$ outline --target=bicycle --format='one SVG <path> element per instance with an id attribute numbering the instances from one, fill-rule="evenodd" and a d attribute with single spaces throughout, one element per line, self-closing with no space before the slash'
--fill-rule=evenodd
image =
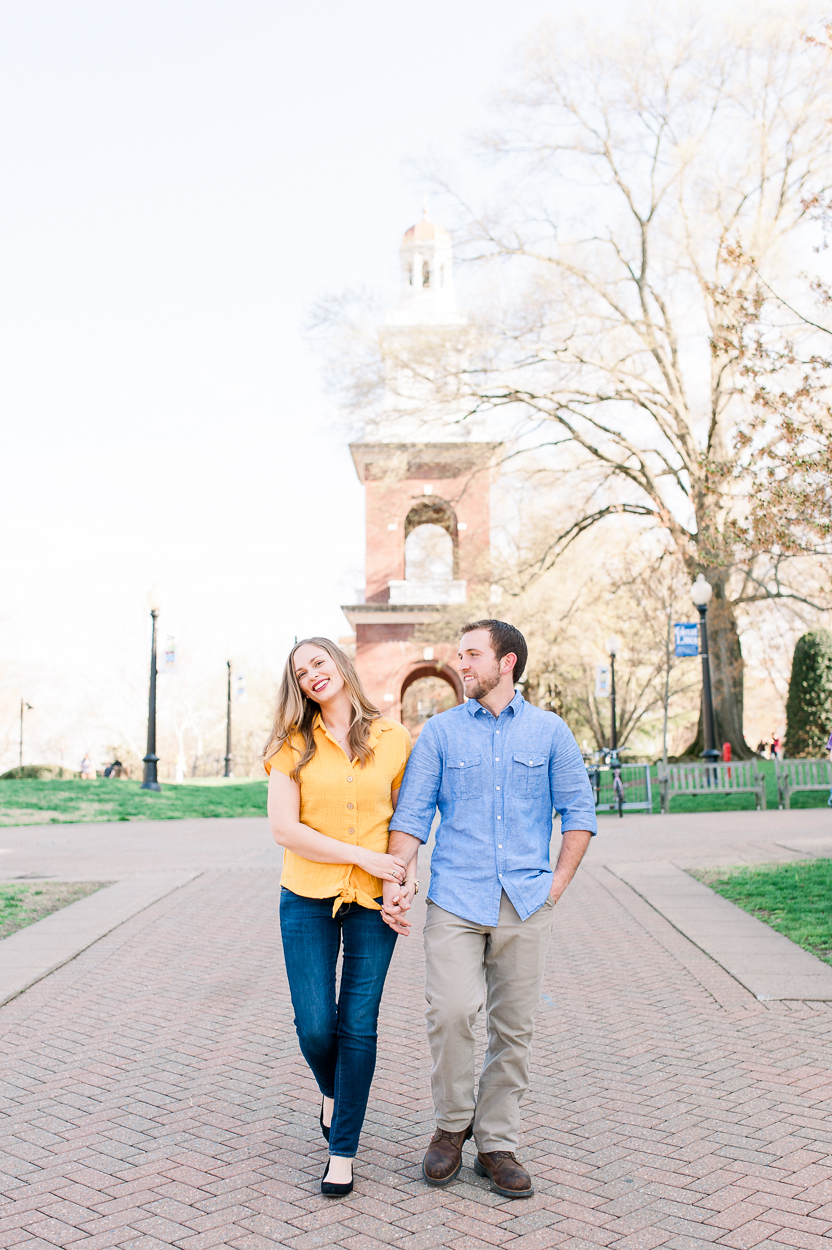
<path id="1" fill-rule="evenodd" d="M 623 818 L 623 809 L 626 799 L 625 792 L 627 784 L 623 782 L 621 774 L 623 762 L 620 758 L 620 752 L 629 748 L 605 748 L 583 756 L 593 794 L 596 809 L 600 806 L 602 783 L 602 765 L 609 769 L 612 775 L 613 806 L 617 804 L 619 816 Z"/>
<path id="2" fill-rule="evenodd" d="M 613 789 L 614 801 L 618 803 L 619 818 L 623 818 L 623 808 L 625 799 L 624 786 L 621 776 L 622 763 L 619 757 L 619 753 L 618 749 L 611 749 L 608 758 L 608 762 L 612 772 L 613 778 Z"/>

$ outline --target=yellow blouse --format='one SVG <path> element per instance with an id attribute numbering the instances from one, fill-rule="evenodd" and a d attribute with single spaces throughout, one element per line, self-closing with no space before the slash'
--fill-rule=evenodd
<path id="1" fill-rule="evenodd" d="M 393 814 L 392 791 L 400 787 L 412 745 L 409 732 L 402 724 L 379 717 L 371 726 L 368 742 L 374 750 L 374 759 L 363 768 L 357 760 L 349 762 L 341 746 L 330 736 L 318 714 L 313 729 L 317 752 L 300 773 L 300 822 L 328 837 L 383 853 L 387 851 L 389 822 Z M 379 910 L 375 899 L 382 894 L 382 881 L 355 865 L 316 863 L 285 849 L 281 884 L 297 895 L 314 898 L 335 897 L 334 916 L 341 904 L 355 901 L 363 907 Z M 302 737 L 295 735 L 264 763 L 268 773 L 273 766 L 288 776 L 303 751 Z"/>

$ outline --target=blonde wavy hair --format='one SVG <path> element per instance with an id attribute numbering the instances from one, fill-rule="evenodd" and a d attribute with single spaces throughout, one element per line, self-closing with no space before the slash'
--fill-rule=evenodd
<path id="1" fill-rule="evenodd" d="M 314 756 L 316 749 L 313 728 L 321 706 L 302 691 L 295 671 L 294 656 L 299 648 L 305 645 L 313 645 L 325 650 L 334 661 L 342 677 L 353 708 L 353 718 L 348 735 L 350 758 L 357 758 L 362 768 L 375 757 L 368 743 L 371 723 L 380 717 L 380 710 L 371 703 L 364 692 L 360 679 L 349 656 L 334 643 L 325 637 L 315 636 L 298 641 L 293 647 L 286 661 L 278 692 L 272 729 L 263 753 L 263 760 L 271 758 L 294 736 L 300 736 L 303 741 L 303 749 L 289 743 L 299 757 L 290 775 L 297 782 L 301 771 Z"/>

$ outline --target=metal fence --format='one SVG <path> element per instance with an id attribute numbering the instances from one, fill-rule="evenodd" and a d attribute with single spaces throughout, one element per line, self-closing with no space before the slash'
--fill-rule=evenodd
<path id="1" fill-rule="evenodd" d="M 650 764 L 624 764 L 619 767 L 624 792 L 623 811 L 644 811 L 652 813 L 653 807 L 650 768 Z M 614 771 L 609 765 L 588 765 L 588 775 L 594 792 L 596 812 L 619 812 L 619 803 L 614 791 Z"/>

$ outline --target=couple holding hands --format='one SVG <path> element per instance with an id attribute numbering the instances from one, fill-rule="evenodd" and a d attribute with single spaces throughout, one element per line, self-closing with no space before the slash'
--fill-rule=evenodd
<path id="1" fill-rule="evenodd" d="M 274 838 L 285 849 L 280 905 L 282 940 L 299 1044 L 321 1091 L 320 1125 L 330 1153 L 320 1192 L 341 1197 L 353 1189 L 353 1167 L 375 1067 L 379 1005 L 396 938 L 410 934 L 408 913 L 418 889 L 417 856 L 439 810 L 424 930 L 428 1038 L 432 1057 L 431 1080 L 437 1127 L 423 1160 L 423 1178 L 433 1186 L 447 1185 L 460 1173 L 463 1143 L 473 1136 L 477 1150 L 474 1168 L 502 1196 L 521 1199 L 534 1193 L 530 1175 L 517 1159 L 521 1098 L 528 1087 L 531 1041 L 556 903 L 572 879 L 597 827 L 592 794 L 580 750 L 561 718 L 529 704 L 515 688 L 526 666 L 527 648 L 522 633 L 504 621 L 482 620 L 464 626 L 457 656 L 467 702 L 427 720 L 414 748 L 404 726 L 386 719 L 368 700 L 349 657 L 327 638 L 310 638 L 295 645 L 283 673 L 265 765 L 269 775 L 269 819 Z M 475 1092 L 475 1021 L 486 1007 L 487 1050 Z M 549 865 L 553 811 L 560 814 L 562 839 L 554 873 Z M 343 949 L 340 987 L 336 987 L 336 967 Z"/>

